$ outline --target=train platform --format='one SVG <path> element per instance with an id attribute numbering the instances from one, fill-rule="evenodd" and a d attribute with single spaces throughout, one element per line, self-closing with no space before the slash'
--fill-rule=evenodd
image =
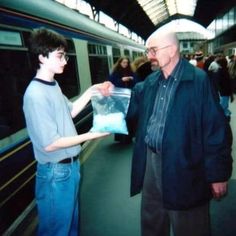
<path id="1" fill-rule="evenodd" d="M 140 236 L 140 202 L 141 198 L 140 194 L 130 198 L 129 190 L 130 188 L 130 172 L 131 168 L 132 144 L 124 145 L 114 142 L 113 134 L 108 137 L 100 140 L 93 152 L 81 165 L 81 175 L 80 218 L 81 231 L 80 236 Z M 236 226 L 235 222 L 236 216 L 236 172 L 235 170 L 229 182 L 229 192 L 227 196 L 220 201 L 211 201 L 212 236 L 232 236 L 236 235 Z M 31 236 L 36 235 L 37 219 L 35 210 L 22 227 L 11 235 L 27 235 Z M 233 149 L 233 157 L 236 161 L 236 100 L 229 106 L 232 112 L 231 123 L 234 138 Z M 234 171 L 236 166 L 236 164 L 234 160 Z"/>
<path id="2" fill-rule="evenodd" d="M 95 152 L 91 156 L 82 166 L 81 205 L 81 236 L 140 236 L 140 194 L 133 197 L 129 196 L 131 163 L 132 149 L 132 145 L 123 145 L 113 142 L 113 136 L 103 139 L 97 147 Z M 232 113 L 231 120 L 231 126 L 234 138 L 233 145 L 234 172 L 229 183 L 229 192 L 227 196 L 220 201 L 213 200 L 211 203 L 212 231 L 212 236 L 232 236 L 236 235 L 236 226 L 235 222 L 236 216 L 236 132 L 236 99 L 230 105 L 230 109 Z"/>

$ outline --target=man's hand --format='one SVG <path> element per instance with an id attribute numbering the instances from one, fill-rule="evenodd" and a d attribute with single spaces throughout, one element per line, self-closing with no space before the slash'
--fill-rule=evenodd
<path id="1" fill-rule="evenodd" d="M 214 198 L 218 200 L 226 195 L 227 191 L 227 181 L 225 182 L 211 183 L 211 187 L 212 193 Z"/>
<path id="2" fill-rule="evenodd" d="M 93 87 L 94 87 L 99 90 L 100 93 L 104 96 L 108 96 L 110 95 L 112 90 L 113 90 L 114 86 L 110 81 L 105 81 L 105 82 L 98 84 L 93 85 Z"/>

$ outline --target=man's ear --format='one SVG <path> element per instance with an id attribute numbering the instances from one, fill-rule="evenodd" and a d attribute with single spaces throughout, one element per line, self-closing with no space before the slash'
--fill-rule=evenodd
<path id="1" fill-rule="evenodd" d="M 169 47 L 170 51 L 170 56 L 173 57 L 175 56 L 178 50 L 177 46 L 176 45 L 172 45 Z"/>

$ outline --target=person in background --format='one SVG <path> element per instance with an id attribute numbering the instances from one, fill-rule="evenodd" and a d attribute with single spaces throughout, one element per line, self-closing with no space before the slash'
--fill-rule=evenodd
<path id="1" fill-rule="evenodd" d="M 190 55 L 189 63 L 195 66 L 197 65 L 197 60 L 196 62 L 195 55 L 193 54 Z"/>
<path id="2" fill-rule="evenodd" d="M 132 70 L 130 61 L 128 57 L 124 56 L 125 57 L 120 57 L 114 65 L 113 68 L 112 72 L 109 76 L 109 80 L 114 86 L 122 88 L 127 88 L 132 89 L 135 84 L 137 81 L 134 73 Z M 114 135 L 114 139 L 122 144 L 129 144 L 132 142 L 133 132 L 133 128 L 131 123 L 128 124 L 128 129 L 129 133 L 128 135 L 122 134 L 116 134 Z"/>
<path id="3" fill-rule="evenodd" d="M 80 166 L 78 158 L 81 150 L 80 143 L 105 136 L 108 133 L 85 133 L 78 136 L 72 119 L 82 110 L 89 101 L 91 97 L 91 87 L 80 97 L 72 103 L 63 94 L 57 82 L 54 78 L 54 74 L 62 74 L 69 58 L 66 54 L 67 48 L 67 43 L 64 37 L 54 31 L 43 28 L 33 30 L 30 41 L 31 45 L 30 49 L 36 62 L 36 74 L 28 86 L 25 92 L 24 97 L 23 109 L 28 133 L 33 145 L 34 156 L 37 161 L 37 165 L 35 194 L 39 220 L 38 235 L 45 235 L 49 236 L 62 235 L 79 235 L 78 218 L 79 204 L 78 200 L 80 176 Z M 109 95 L 110 82 L 102 84 L 94 85 L 105 95 Z"/>
<path id="4" fill-rule="evenodd" d="M 205 72 L 209 75 L 210 73 L 208 69 L 210 65 L 215 59 L 215 55 L 208 55 L 208 56 L 205 61 L 204 63 L 204 67 L 203 68 Z"/>
<path id="5" fill-rule="evenodd" d="M 128 57 L 124 56 L 125 57 L 120 57 L 114 65 L 113 68 L 112 72 L 109 76 L 109 81 L 117 87 L 126 88 L 133 88 L 136 82 L 136 78 L 134 77 L 134 73 L 132 70 L 130 60 Z"/>
<path id="6" fill-rule="evenodd" d="M 216 62 L 218 63 L 219 67 L 217 71 L 215 72 L 214 73 L 214 77 L 216 81 L 216 89 L 219 95 L 219 101 L 224 111 L 224 113 L 228 121 L 230 121 L 231 113 L 229 109 L 229 103 L 232 95 L 230 81 L 230 76 L 227 65 L 228 65 L 227 59 L 223 56 L 219 57 Z"/>
<path id="7" fill-rule="evenodd" d="M 218 63 L 217 64 L 217 60 L 221 58 L 223 55 L 221 54 L 216 54 L 214 59 L 210 64 L 208 68 L 208 72 L 213 73 L 217 72 L 220 67 Z"/>
<path id="8" fill-rule="evenodd" d="M 147 48 L 146 53 L 150 61 L 158 61 L 160 70 L 152 74 L 143 82 L 139 83 L 133 88 L 127 118 L 132 119 L 136 117 L 138 124 L 133 153 L 131 179 L 131 196 L 141 192 L 142 196 L 141 205 L 141 230 L 142 236 L 170 236 L 170 225 L 175 236 L 210 236 L 209 202 L 211 198 L 220 199 L 227 194 L 227 182 L 231 175 L 232 167 L 231 147 L 227 138 L 229 125 L 219 104 L 212 93 L 210 81 L 204 71 L 192 65 L 187 60 L 180 58 L 179 43 L 175 33 L 159 30 L 149 37 L 146 44 Z"/>
<path id="9" fill-rule="evenodd" d="M 202 51 L 198 51 L 195 53 L 196 65 L 197 67 L 203 69 L 204 69 L 204 56 Z"/>
<path id="10" fill-rule="evenodd" d="M 235 55 L 231 55 L 230 60 L 228 64 L 228 69 L 230 77 L 231 90 L 233 94 L 236 94 L 236 57 Z"/>
<path id="11" fill-rule="evenodd" d="M 147 58 L 146 56 L 140 56 L 142 57 L 137 57 L 132 63 L 131 65 L 132 69 L 136 76 L 138 82 L 143 81 L 144 81 L 147 76 L 153 72 L 153 71 L 151 67 L 151 63 Z"/>

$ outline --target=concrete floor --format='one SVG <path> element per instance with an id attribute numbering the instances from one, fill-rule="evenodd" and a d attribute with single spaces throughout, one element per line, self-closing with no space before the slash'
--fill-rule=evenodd
<path id="1" fill-rule="evenodd" d="M 81 208 L 81 232 L 80 236 L 140 236 L 140 195 L 131 198 L 129 197 L 130 175 L 131 161 L 132 145 L 124 146 L 114 143 L 113 136 L 102 139 L 95 151 L 87 161 L 82 166 L 82 176 L 80 208 Z M 235 222 L 236 216 L 236 172 L 235 170 L 229 183 L 229 192 L 227 197 L 220 201 L 211 201 L 212 236 L 232 236 L 236 235 L 236 226 Z M 234 138 L 233 145 L 233 157 L 236 161 L 236 100 L 229 105 L 232 112 L 231 121 L 231 125 Z M 234 171 L 236 168 L 236 162 L 234 162 Z"/>
<path id="2" fill-rule="evenodd" d="M 140 236 L 140 195 L 130 198 L 129 194 L 132 144 L 124 146 L 114 143 L 112 135 L 99 142 L 95 150 L 85 162 L 81 165 L 81 174 L 82 178 L 81 185 L 80 214 L 81 214 L 80 221 L 81 232 L 80 236 Z M 212 236 L 236 236 L 236 226 L 235 222 L 236 216 L 236 161 L 232 164 L 234 169 L 229 185 L 229 193 L 222 201 L 211 201 Z M 36 210 L 21 229 L 10 235 L 24 235 L 28 236 L 36 235 L 36 229 L 37 223 Z M 233 143 L 233 148 L 232 152 L 234 161 L 236 159 L 236 97 L 234 102 L 230 104 L 230 109 L 232 113 L 231 118 L 231 126 L 234 138 Z"/>

